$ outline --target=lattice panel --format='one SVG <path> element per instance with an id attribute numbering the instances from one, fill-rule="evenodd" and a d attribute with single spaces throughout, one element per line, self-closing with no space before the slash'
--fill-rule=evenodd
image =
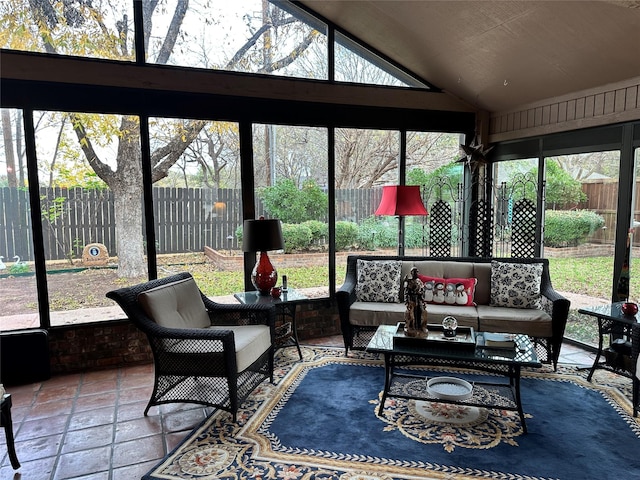
<path id="1" fill-rule="evenodd" d="M 522 199 L 515 202 L 513 209 L 512 228 L 512 240 L 511 251 L 512 257 L 519 258 L 531 258 L 535 256 L 536 252 L 535 238 L 536 230 L 536 205 L 530 200 L 526 199 Z"/>
<path id="2" fill-rule="evenodd" d="M 470 255 L 480 257 L 490 257 L 492 250 L 492 211 L 489 203 L 483 200 L 478 200 L 472 204 L 471 211 L 472 224 L 474 225 L 474 230 L 471 234 L 473 240 L 471 247 Z"/>
<path id="3" fill-rule="evenodd" d="M 430 252 L 431 256 L 439 256 L 446 257 L 451 256 L 452 238 L 452 213 L 451 206 L 443 200 L 437 200 L 431 207 L 429 214 L 430 238 Z"/>

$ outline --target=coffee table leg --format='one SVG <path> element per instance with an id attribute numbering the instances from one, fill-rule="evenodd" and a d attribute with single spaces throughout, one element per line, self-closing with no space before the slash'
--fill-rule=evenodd
<path id="1" fill-rule="evenodd" d="M 510 367 L 512 369 L 511 374 L 512 379 L 514 383 L 515 397 L 518 411 L 524 435 L 527 433 L 527 428 L 523 409 L 521 400 L 520 389 L 520 384 L 521 370 L 520 366 L 516 366 Z"/>
<path id="2" fill-rule="evenodd" d="M 385 374 L 385 383 L 383 393 L 379 407 L 378 411 L 378 415 L 382 417 L 382 414 L 389 389 L 390 389 L 392 372 L 391 359 L 391 355 L 387 353 L 384 354 Z"/>

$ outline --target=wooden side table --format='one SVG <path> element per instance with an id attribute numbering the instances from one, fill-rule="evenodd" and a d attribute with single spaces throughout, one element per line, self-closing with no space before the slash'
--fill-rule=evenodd
<path id="1" fill-rule="evenodd" d="M 17 457 L 15 449 L 11 411 L 12 403 L 10 394 L 4 394 L 0 406 L 0 424 L 4 427 L 8 452 L 12 467 L 16 469 L 20 468 L 20 464 Z"/>
<path id="2" fill-rule="evenodd" d="M 243 292 L 234 294 L 234 297 L 243 304 L 261 304 L 274 305 L 278 316 L 282 319 L 282 323 L 276 327 L 276 348 L 280 348 L 288 346 L 296 346 L 300 358 L 302 361 L 302 355 L 297 333 L 296 316 L 296 307 L 298 303 L 308 300 L 306 296 L 294 289 L 289 288 L 287 291 L 283 292 L 279 298 L 275 298 L 270 295 L 261 295 L 256 291 Z"/>

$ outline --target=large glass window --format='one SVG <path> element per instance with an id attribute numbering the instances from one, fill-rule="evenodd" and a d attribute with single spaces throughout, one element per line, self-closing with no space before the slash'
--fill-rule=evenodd
<path id="1" fill-rule="evenodd" d="M 1 109 L 3 133 L 0 152 L 0 302 L 3 306 L 0 322 L 1 331 L 38 327 L 40 323 L 38 309 L 36 282 L 34 263 L 33 238 L 31 234 L 31 211 L 26 178 L 27 174 L 24 136 L 21 110 Z"/>
<path id="2" fill-rule="evenodd" d="M 207 295 L 225 303 L 233 303 L 232 293 L 243 290 L 243 265 L 237 236 L 239 227 L 242 223 L 242 204 L 241 200 L 238 127 L 237 123 L 178 119 L 152 118 L 150 122 L 150 137 L 152 166 L 157 173 L 153 189 L 153 200 L 156 237 L 156 247 L 159 278 L 186 270 L 193 275 L 202 291 Z"/>
<path id="3" fill-rule="evenodd" d="M 152 10 L 148 1 L 144 12 L 146 23 L 153 26 L 145 34 L 147 62 L 232 71 L 322 79 L 326 79 L 327 65 L 326 26 L 291 4 L 282 4 L 286 9 L 264 0 L 246 0 L 239 2 L 224 0 L 192 1 L 186 10 L 182 9 L 184 2 L 170 0 Z"/>
<path id="4" fill-rule="evenodd" d="M 36 142 L 44 250 L 52 325 L 120 318 L 122 314 L 105 295 L 107 291 L 125 283 L 134 283 L 148 278 L 143 217 L 143 187 L 139 119 L 131 116 L 60 112 L 35 112 Z"/>
<path id="5" fill-rule="evenodd" d="M 400 70 L 351 39 L 336 31 L 335 54 L 335 81 L 390 86 L 397 86 L 426 88 L 426 85 Z"/>
<path id="6" fill-rule="evenodd" d="M 327 183 L 328 179 L 327 128 L 268 125 L 255 125 L 253 130 L 254 168 L 254 184 L 256 191 L 256 215 L 281 220 L 285 247 L 283 252 L 269 252 L 271 260 L 279 275 L 278 286 L 283 274 L 288 276 L 288 287 L 302 290 L 307 297 L 329 296 L 328 241 L 328 202 Z"/>
<path id="7" fill-rule="evenodd" d="M 614 279 L 614 261 L 620 163 L 620 151 L 609 151 L 551 157 L 545 158 L 546 198 L 544 237 L 544 256 L 549 258 L 551 276 L 555 289 L 571 300 L 571 311 L 565 334 L 567 338 L 593 345 L 598 343 L 597 323 L 592 317 L 576 314 L 580 307 L 611 303 L 613 289 L 617 288 Z"/>
<path id="8" fill-rule="evenodd" d="M 463 186 L 463 164 L 459 162 L 460 135 L 456 134 L 436 132 L 408 132 L 406 146 L 406 184 L 421 186 L 422 199 L 429 213 L 427 217 L 406 217 L 405 222 L 405 250 L 406 254 L 441 256 L 458 256 L 462 251 L 463 235 L 467 230 L 464 224 L 463 205 L 470 197 L 469 192 L 465 192 Z"/>
<path id="9" fill-rule="evenodd" d="M 0 4 L 0 47 L 8 49 L 76 56 L 131 61 L 135 60 L 133 48 L 134 35 L 133 24 L 133 2 L 129 0 L 57 1 L 3 0 Z"/>
<path id="10" fill-rule="evenodd" d="M 335 172 L 336 210 L 335 221 L 336 265 L 342 266 L 346 265 L 346 257 L 353 248 L 366 252 L 370 251 L 382 255 L 387 254 L 396 255 L 398 250 L 398 218 L 388 216 L 376 217 L 374 214 L 381 200 L 383 185 L 397 185 L 399 180 L 400 135 L 399 131 L 354 129 L 341 128 L 335 130 Z M 336 270 L 336 286 L 342 285 L 344 279 L 344 270 Z"/>

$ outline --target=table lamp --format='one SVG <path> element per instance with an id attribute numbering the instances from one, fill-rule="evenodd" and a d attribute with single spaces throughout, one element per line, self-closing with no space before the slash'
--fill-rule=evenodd
<path id="1" fill-rule="evenodd" d="M 284 241 L 283 239 L 280 220 L 274 219 L 265 219 L 261 216 L 259 220 L 245 220 L 243 226 L 243 252 L 260 252 L 259 258 L 251 274 L 251 280 L 254 286 L 261 295 L 269 295 L 272 288 L 276 285 L 278 277 L 277 272 L 270 260 L 267 253 L 268 250 L 279 250 L 284 248 Z"/>
<path id="2" fill-rule="evenodd" d="M 421 199 L 419 186 L 409 186 L 395 185 L 393 186 L 383 186 L 383 192 L 381 201 L 375 213 L 376 216 L 388 215 L 398 217 L 399 221 L 399 255 L 404 256 L 403 217 L 408 215 L 419 216 L 426 216 L 428 213 Z"/>

